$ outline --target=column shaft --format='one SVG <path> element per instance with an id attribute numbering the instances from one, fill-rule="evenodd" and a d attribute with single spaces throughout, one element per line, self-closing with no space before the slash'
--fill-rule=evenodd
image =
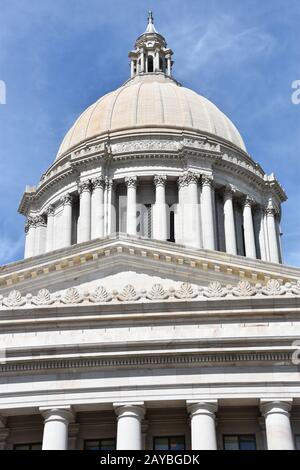
<path id="1" fill-rule="evenodd" d="M 92 204 L 92 219 L 91 224 L 92 222 L 91 233 L 91 239 L 99 238 L 104 236 L 104 191 L 105 183 L 104 179 L 102 177 L 92 180 L 92 187 L 93 188 L 91 204 Z"/>
<path id="2" fill-rule="evenodd" d="M 213 206 L 212 193 L 212 186 L 213 182 L 211 176 L 202 176 L 202 185 L 201 208 L 202 217 L 203 239 L 203 244 L 205 249 L 213 250 L 215 249 L 214 220 Z"/>
<path id="3" fill-rule="evenodd" d="M 274 209 L 268 207 L 266 211 L 267 221 L 268 235 L 269 243 L 270 261 L 275 263 L 279 263 L 279 250 L 277 236 L 276 224 L 275 217 L 275 213 Z"/>
<path id="4" fill-rule="evenodd" d="M 54 206 L 50 205 L 47 210 L 47 226 L 46 245 L 46 251 L 49 252 L 53 249 L 54 245 Z"/>
<path id="5" fill-rule="evenodd" d="M 252 209 L 253 200 L 247 196 L 244 201 L 243 214 L 244 235 L 245 247 L 245 252 L 246 256 L 252 258 L 256 259 L 256 251 L 255 240 L 253 220 Z"/>
<path id="6" fill-rule="evenodd" d="M 35 222 L 34 218 L 30 217 L 29 216 L 25 225 L 25 232 L 26 236 L 25 241 L 25 252 L 24 257 L 27 258 L 34 256 L 35 240 L 35 230 L 36 232 Z"/>
<path id="7" fill-rule="evenodd" d="M 179 200 L 181 216 L 182 234 L 183 239 L 181 243 L 196 248 L 201 248 L 200 223 L 200 209 L 198 189 L 198 185 L 199 175 L 189 172 L 179 177 L 178 181 L 179 193 Z"/>
<path id="8" fill-rule="evenodd" d="M 137 225 L 137 220 L 136 215 L 137 211 L 136 204 L 136 194 L 137 180 L 136 176 L 126 177 L 125 182 L 127 186 L 127 234 L 132 235 L 136 235 L 137 231 L 136 227 Z"/>
<path id="9" fill-rule="evenodd" d="M 217 410 L 217 403 L 202 402 L 200 403 L 188 404 L 188 410 L 190 414 L 191 420 L 191 442 L 192 450 L 217 450 L 217 445 L 215 423 L 215 414 Z"/>
<path id="10" fill-rule="evenodd" d="M 79 211 L 78 236 L 78 243 L 89 241 L 91 238 L 91 200 L 90 181 L 84 181 L 79 184 L 79 192 L 80 196 Z"/>
<path id="11" fill-rule="evenodd" d="M 261 404 L 261 409 L 262 413 L 265 418 L 266 431 L 268 450 L 294 450 L 294 442 L 290 420 L 290 415 L 291 403 L 288 401 L 274 401 L 272 402 Z"/>
<path id="12" fill-rule="evenodd" d="M 71 245 L 72 239 L 72 197 L 70 194 L 66 194 L 61 200 L 61 201 L 63 205 L 62 218 L 62 222 L 60 230 L 60 236 L 61 240 L 60 245 L 61 248 L 66 247 Z"/>
<path id="13" fill-rule="evenodd" d="M 237 254 L 237 246 L 236 237 L 235 224 L 233 204 L 233 188 L 226 188 L 224 194 L 224 220 L 225 238 L 226 252 L 235 255 Z"/>
<path id="14" fill-rule="evenodd" d="M 116 404 L 115 408 L 117 416 L 117 450 L 142 450 L 142 430 L 141 423 L 145 412 L 144 408 L 142 404 Z"/>
<path id="15" fill-rule="evenodd" d="M 65 408 L 49 409 L 40 409 L 45 419 L 44 424 L 44 428 L 42 450 L 66 450 L 68 447 L 68 426 L 71 421 L 74 417 L 69 406 Z"/>
<path id="16" fill-rule="evenodd" d="M 167 178 L 165 175 L 157 175 L 154 177 L 155 191 L 155 203 L 154 214 L 155 214 L 153 226 L 153 230 L 154 238 L 160 240 L 167 240 L 168 236 L 168 230 L 167 217 L 168 207 L 166 203 L 166 198 L 165 189 Z"/>

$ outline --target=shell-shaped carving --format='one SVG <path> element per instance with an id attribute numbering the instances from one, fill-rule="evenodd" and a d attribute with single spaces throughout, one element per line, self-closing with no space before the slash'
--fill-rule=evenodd
<path id="1" fill-rule="evenodd" d="M 227 291 L 226 288 L 222 287 L 222 286 L 219 281 L 214 281 L 209 284 L 206 290 L 205 292 L 204 290 L 204 296 L 211 298 L 217 297 L 216 298 L 224 297 L 227 295 Z"/>
<path id="2" fill-rule="evenodd" d="M 139 297 L 136 291 L 132 285 L 126 285 L 123 289 L 123 290 L 117 297 L 119 300 L 124 301 L 128 301 L 137 300 Z"/>
<path id="3" fill-rule="evenodd" d="M 256 294 L 256 289 L 247 281 L 240 281 L 237 285 L 237 287 L 233 288 L 232 292 L 234 296 L 241 297 L 243 297 L 252 296 Z"/>
<path id="4" fill-rule="evenodd" d="M 82 300 L 82 298 L 76 288 L 73 287 L 68 289 L 63 297 L 62 296 L 61 302 L 65 304 L 76 304 L 81 302 Z"/>
<path id="5" fill-rule="evenodd" d="M 14 290 L 10 292 L 7 298 L 4 298 L 3 303 L 6 306 L 10 307 L 23 306 L 26 302 L 26 300 L 21 294 L 18 290 Z"/>
<path id="6" fill-rule="evenodd" d="M 112 299 L 112 297 L 105 288 L 106 287 L 100 286 L 98 286 L 95 290 L 93 294 L 90 296 L 90 300 L 93 302 L 97 303 L 108 302 Z"/>
<path id="7" fill-rule="evenodd" d="M 32 299 L 32 303 L 36 305 L 49 305 L 54 303 L 54 299 L 51 298 L 51 296 L 50 292 L 46 289 L 41 289 L 36 296 Z"/>
<path id="8" fill-rule="evenodd" d="M 269 296 L 275 295 L 274 296 L 278 295 L 282 295 L 286 293 L 286 291 L 285 287 L 282 286 L 279 281 L 275 279 L 272 279 L 268 281 L 266 285 L 262 290 L 262 294 Z"/>
<path id="9" fill-rule="evenodd" d="M 161 284 L 154 284 L 151 289 L 147 296 L 149 299 L 154 300 L 160 300 L 168 298 L 169 295 L 165 290 Z"/>
<path id="10" fill-rule="evenodd" d="M 197 296 L 197 293 L 196 293 L 190 283 L 182 283 L 179 288 L 175 291 L 175 297 L 181 299 L 189 299 L 193 298 Z"/>

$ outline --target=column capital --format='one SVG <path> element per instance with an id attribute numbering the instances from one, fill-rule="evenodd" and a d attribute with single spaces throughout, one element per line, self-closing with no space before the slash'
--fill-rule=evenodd
<path id="1" fill-rule="evenodd" d="M 243 207 L 248 207 L 252 208 L 255 203 L 255 202 L 254 198 L 248 195 L 247 195 L 243 197 L 242 200 Z"/>
<path id="2" fill-rule="evenodd" d="M 46 226 L 46 218 L 45 214 L 41 214 L 35 217 L 35 225 L 40 227 L 42 226 Z"/>
<path id="3" fill-rule="evenodd" d="M 207 186 L 212 187 L 214 183 L 214 180 L 213 175 L 209 174 L 202 174 L 201 176 L 202 186 Z"/>
<path id="4" fill-rule="evenodd" d="M 264 209 L 265 214 L 266 216 L 275 217 L 278 213 L 275 208 L 270 206 L 266 206 Z"/>
<path id="5" fill-rule="evenodd" d="M 225 186 L 223 190 L 224 199 L 232 199 L 232 198 L 235 192 L 236 194 L 237 189 L 233 185 L 229 184 Z"/>
<path id="6" fill-rule="evenodd" d="M 202 415 L 204 414 L 209 415 L 214 418 L 218 408 L 218 401 L 216 400 L 199 401 L 195 400 L 188 400 L 186 401 L 187 409 L 191 417 L 198 415 Z"/>
<path id="7" fill-rule="evenodd" d="M 284 414 L 288 416 L 289 416 L 292 407 L 293 401 L 293 399 L 276 399 L 272 400 L 264 399 L 260 401 L 260 409 L 263 416 L 265 417 L 271 414 Z"/>
<path id="8" fill-rule="evenodd" d="M 50 204 L 47 208 L 46 210 L 48 217 L 54 215 L 55 209 L 54 205 Z"/>
<path id="9" fill-rule="evenodd" d="M 200 176 L 200 174 L 190 171 L 187 172 L 179 176 L 177 182 L 179 187 L 185 187 L 189 185 L 191 183 L 198 183 Z"/>
<path id="10" fill-rule="evenodd" d="M 167 181 L 167 176 L 165 175 L 155 175 L 154 178 L 154 183 L 156 187 L 159 186 L 165 186 L 165 185 Z"/>
<path id="11" fill-rule="evenodd" d="M 130 187 L 132 188 L 136 188 L 137 184 L 137 176 L 127 176 L 129 177 L 125 177 L 125 182 L 128 188 Z"/>
<path id="12" fill-rule="evenodd" d="M 136 402 L 132 403 L 126 402 L 122 402 L 120 403 L 113 403 L 113 406 L 118 419 L 125 417 L 133 416 L 139 419 L 140 420 L 142 420 L 145 414 L 145 407 L 144 402 Z"/>
<path id="13" fill-rule="evenodd" d="M 80 181 L 78 184 L 78 190 L 79 194 L 82 194 L 84 192 L 90 192 L 91 188 L 91 185 L 90 180 L 86 180 L 84 181 Z"/>
<path id="14" fill-rule="evenodd" d="M 75 414 L 71 406 L 65 405 L 67 406 L 47 407 L 40 407 L 39 410 L 45 420 L 45 422 L 56 421 L 60 420 L 64 422 L 68 422 L 69 423 L 74 422 L 75 416 Z"/>
<path id="15" fill-rule="evenodd" d="M 73 201 L 72 195 L 69 193 L 65 194 L 65 195 L 61 197 L 61 204 L 66 205 L 71 205 L 72 203 L 72 199 Z"/>
<path id="16" fill-rule="evenodd" d="M 95 178 L 91 180 L 91 187 L 93 191 L 95 188 L 99 188 L 104 189 L 105 185 L 105 179 L 101 176 L 96 178 Z"/>

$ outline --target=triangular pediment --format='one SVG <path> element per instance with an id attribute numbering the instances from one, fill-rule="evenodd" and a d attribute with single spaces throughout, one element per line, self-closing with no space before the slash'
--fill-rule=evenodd
<path id="1" fill-rule="evenodd" d="M 85 291 L 92 291 L 101 286 L 112 292 L 116 291 L 120 292 L 128 285 L 133 286 L 137 292 L 151 290 L 153 285 L 161 285 L 165 289 L 177 290 L 182 283 L 190 284 L 194 289 L 203 288 L 215 282 L 225 286 L 229 284 L 235 286 L 241 281 L 247 282 L 254 286 L 258 283 L 264 285 L 271 279 L 275 279 L 282 283 L 297 282 L 300 277 L 300 269 L 293 268 L 213 251 L 188 249 L 173 243 L 161 242 L 122 235 L 116 235 L 105 239 L 101 239 L 49 253 L 2 267 L 0 279 L 2 296 L 14 289 L 20 291 L 24 296 L 28 293 L 35 295 L 41 289 L 47 289 L 51 292 L 61 293 L 75 287 L 83 296 Z"/>

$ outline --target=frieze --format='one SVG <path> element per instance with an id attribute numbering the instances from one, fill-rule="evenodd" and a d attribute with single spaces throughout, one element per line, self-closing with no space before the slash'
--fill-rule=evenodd
<path id="1" fill-rule="evenodd" d="M 87 290 L 82 294 L 78 288 L 72 287 L 61 293 L 51 293 L 45 288 L 41 289 L 35 296 L 30 293 L 23 295 L 17 290 L 13 290 L 5 297 L 0 295 L 0 309 L 15 308 L 21 308 L 25 306 L 38 307 L 45 306 L 56 306 L 85 304 L 96 304 L 134 302 L 169 301 L 187 301 L 219 299 L 231 299 L 238 298 L 300 296 L 300 281 L 283 283 L 276 279 L 271 279 L 264 285 L 258 283 L 254 285 L 247 281 L 240 281 L 236 286 L 230 285 L 223 285 L 217 281 L 209 283 L 208 286 L 193 286 L 186 282 L 179 285 L 179 287 L 166 287 L 159 283 L 154 284 L 149 290 L 144 289 L 140 290 L 131 285 L 126 285 L 121 291 L 115 290 L 111 291 L 103 286 L 99 285 L 90 292 Z"/>

